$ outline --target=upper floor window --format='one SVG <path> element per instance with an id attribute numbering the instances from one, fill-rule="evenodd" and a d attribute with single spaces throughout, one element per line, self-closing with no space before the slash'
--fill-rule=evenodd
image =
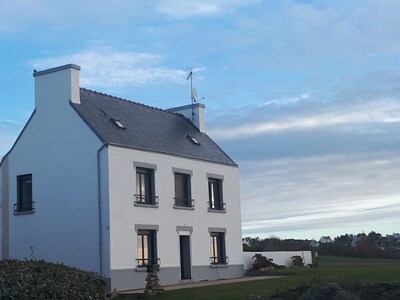
<path id="1" fill-rule="evenodd" d="M 14 212 L 25 212 L 34 211 L 34 203 L 32 195 L 32 174 L 27 174 L 25 175 L 21 175 L 17 176 L 17 202 L 14 206 Z"/>
<path id="2" fill-rule="evenodd" d="M 210 260 L 211 258 L 211 264 L 227 264 L 228 262 L 228 257 L 226 257 L 225 242 L 225 233 L 221 232 L 212 232 L 210 233 L 211 241 L 211 255 Z"/>
<path id="3" fill-rule="evenodd" d="M 213 178 L 208 178 L 208 182 L 209 202 L 209 210 L 219 210 L 224 211 L 225 209 L 225 204 L 223 201 L 222 185 L 222 181 L 221 179 Z"/>
<path id="4" fill-rule="evenodd" d="M 148 265 L 154 265 L 159 264 L 159 260 L 157 256 L 156 230 L 138 230 L 137 237 L 137 267 L 144 267 Z"/>
<path id="5" fill-rule="evenodd" d="M 191 208 L 194 207 L 194 201 L 191 197 L 191 187 L 190 174 L 186 174 L 174 172 L 175 192 L 175 206 L 178 207 L 187 207 Z"/>
<path id="6" fill-rule="evenodd" d="M 145 204 L 154 205 L 158 204 L 158 198 L 155 194 L 154 175 L 154 170 L 152 169 L 144 168 L 140 167 L 136 167 L 136 192 L 135 197 L 136 199 L 135 204 Z"/>

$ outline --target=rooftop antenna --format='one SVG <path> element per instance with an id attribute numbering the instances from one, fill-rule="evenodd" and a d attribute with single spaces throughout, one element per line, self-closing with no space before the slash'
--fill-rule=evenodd
<path id="1" fill-rule="evenodd" d="M 204 99 L 204 97 L 203 97 L 200 99 L 198 99 L 198 95 L 197 90 L 196 88 L 193 88 L 193 69 L 191 68 L 186 80 L 189 80 L 190 77 L 191 91 L 191 99 L 192 117 L 192 122 L 194 122 L 194 103 L 200 100 Z"/>

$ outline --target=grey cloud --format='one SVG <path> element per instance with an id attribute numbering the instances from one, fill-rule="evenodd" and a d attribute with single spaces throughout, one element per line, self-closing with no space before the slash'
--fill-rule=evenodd
<path id="1" fill-rule="evenodd" d="M 262 233 L 265 237 L 273 232 L 297 229 L 334 228 L 338 226 L 345 231 L 346 226 L 370 227 L 371 222 L 386 224 L 389 232 L 389 225 L 394 224 L 400 210 L 400 203 L 398 199 L 399 189 L 397 179 L 400 175 L 400 157 L 398 152 L 374 153 L 359 155 L 316 156 L 318 157 L 267 160 L 263 162 L 252 161 L 242 162 L 242 178 L 241 182 L 242 214 L 244 234 L 256 234 Z"/>
<path id="2" fill-rule="evenodd" d="M 331 217 L 327 216 L 318 220 L 314 220 L 299 222 L 291 222 L 289 220 L 280 224 L 275 224 L 261 225 L 255 228 L 246 228 L 246 223 L 244 223 L 243 236 L 256 235 L 263 237 L 270 236 L 271 233 L 280 232 L 286 233 L 289 237 L 293 237 L 296 231 L 300 231 L 303 232 L 302 238 L 309 238 L 319 231 L 321 235 L 333 230 L 335 231 L 334 236 L 346 233 L 358 233 L 360 229 L 367 232 L 374 230 L 379 232 L 379 228 L 386 228 L 385 232 L 381 232 L 384 234 L 395 232 L 398 225 L 398 216 L 400 212 L 399 205 L 395 205 L 390 209 L 379 211 L 371 211 L 370 213 L 361 215 L 351 214 L 344 216 Z M 304 232 L 307 232 L 308 236 L 304 236 Z M 357 227 L 356 231 L 352 230 Z"/>

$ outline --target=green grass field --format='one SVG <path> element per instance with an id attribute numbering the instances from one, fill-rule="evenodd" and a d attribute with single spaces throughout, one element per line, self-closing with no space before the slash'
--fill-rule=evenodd
<path id="1" fill-rule="evenodd" d="M 171 299 L 200 300 L 204 299 L 211 300 L 221 300 L 225 299 L 233 300 L 237 299 L 243 300 L 249 294 L 256 294 L 262 296 L 271 295 L 303 284 L 314 283 L 325 284 L 323 283 L 335 282 L 343 284 L 370 283 L 400 281 L 400 260 L 365 259 L 361 259 L 341 257 L 320 257 L 320 268 L 290 269 L 294 275 L 280 278 L 231 284 L 226 284 L 215 286 L 167 291 L 164 294 L 151 298 L 156 300 L 161 299 Z M 288 269 L 278 270 L 283 276 Z M 138 299 L 133 297 L 122 297 L 118 299 Z"/>

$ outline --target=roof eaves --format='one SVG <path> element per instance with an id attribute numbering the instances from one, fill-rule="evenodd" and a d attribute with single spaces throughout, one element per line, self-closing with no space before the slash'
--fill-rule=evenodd
<path id="1" fill-rule="evenodd" d="M 108 145 L 125 148 L 138 150 L 150 152 L 154 153 L 158 153 L 181 157 L 192 159 L 199 161 L 204 161 L 219 164 L 235 167 L 239 166 L 235 163 L 228 157 L 232 162 L 233 163 L 224 163 L 224 162 L 207 159 L 204 159 L 192 156 L 174 153 L 165 151 L 155 150 L 147 148 L 130 146 L 120 144 L 111 142 L 109 142 Z"/>
<path id="2" fill-rule="evenodd" d="M 212 142 L 213 143 L 214 143 L 219 150 L 226 155 L 229 160 L 236 166 L 238 167 L 238 165 L 224 150 L 210 137 L 205 133 L 202 133 L 206 135 L 207 135 Z"/>

